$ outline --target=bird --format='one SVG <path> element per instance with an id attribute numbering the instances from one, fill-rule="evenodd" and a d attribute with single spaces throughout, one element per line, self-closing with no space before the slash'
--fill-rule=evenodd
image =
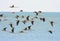
<path id="1" fill-rule="evenodd" d="M 0 17 L 3 17 L 3 14 L 0 14 Z"/>
<path id="2" fill-rule="evenodd" d="M 21 21 L 25 24 L 26 22 L 26 20 Z"/>
<path id="3" fill-rule="evenodd" d="M 45 22 L 45 18 L 43 18 L 43 22 Z"/>
<path id="4" fill-rule="evenodd" d="M 20 10 L 20 12 L 23 12 L 23 10 Z"/>
<path id="5" fill-rule="evenodd" d="M 42 13 L 42 11 L 38 11 L 38 13 Z"/>
<path id="6" fill-rule="evenodd" d="M 24 31 L 28 30 L 26 29 L 28 28 L 24 28 Z"/>
<path id="7" fill-rule="evenodd" d="M 37 15 L 38 15 L 38 12 L 35 11 L 34 13 Z"/>
<path id="8" fill-rule="evenodd" d="M 21 17 L 24 18 L 23 14 Z"/>
<path id="9" fill-rule="evenodd" d="M 31 26 L 28 26 L 29 31 L 31 28 Z"/>
<path id="10" fill-rule="evenodd" d="M 6 31 L 7 27 L 6 27 L 2 29 L 4 30 L 2 31 Z"/>
<path id="11" fill-rule="evenodd" d="M 29 21 L 29 16 L 28 17 L 27 15 L 26 20 Z"/>
<path id="12" fill-rule="evenodd" d="M 19 20 L 17 20 L 16 24 L 18 27 L 19 21 Z"/>
<path id="13" fill-rule="evenodd" d="M 20 33 L 24 33 L 24 31 L 20 31 Z"/>
<path id="14" fill-rule="evenodd" d="M 5 21 L 7 21 L 7 19 L 2 20 Z"/>
<path id="15" fill-rule="evenodd" d="M 12 12 L 12 14 L 15 14 L 15 12 Z"/>
<path id="16" fill-rule="evenodd" d="M 0 20 L 1 22 L 1 18 Z"/>
<path id="17" fill-rule="evenodd" d="M 51 30 L 47 31 L 52 34 L 52 31 Z"/>
<path id="18" fill-rule="evenodd" d="M 16 15 L 16 19 L 20 18 L 18 17 L 20 16 Z"/>
<path id="19" fill-rule="evenodd" d="M 43 20 L 43 18 L 40 18 L 40 20 Z"/>
<path id="20" fill-rule="evenodd" d="M 45 22 L 45 18 L 40 18 L 40 20 L 43 20 L 41 21 Z"/>
<path id="21" fill-rule="evenodd" d="M 51 21 L 50 23 L 53 28 L 53 23 L 55 22 Z"/>
<path id="22" fill-rule="evenodd" d="M 11 23 L 9 24 L 11 28 L 13 28 L 13 24 Z"/>
<path id="23" fill-rule="evenodd" d="M 34 23 L 33 19 L 31 22 L 32 26 Z"/>
<path id="24" fill-rule="evenodd" d="M 36 17 L 33 17 L 37 19 L 38 19 L 37 15 Z"/>
<path id="25" fill-rule="evenodd" d="M 10 7 L 10 8 L 14 8 L 14 5 L 13 5 L 11 6 Z"/>
<path id="26" fill-rule="evenodd" d="M 14 28 L 13 29 L 12 27 L 11 32 L 14 33 Z"/>

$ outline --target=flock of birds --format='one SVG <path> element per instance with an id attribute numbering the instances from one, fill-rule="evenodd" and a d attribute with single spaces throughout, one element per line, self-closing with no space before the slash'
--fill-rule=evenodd
<path id="1" fill-rule="evenodd" d="M 44 22 L 47 20 L 44 18 L 39 17 L 41 18 L 36 17 L 41 13 L 43 12 L 41 11 L 37 11 L 39 12 L 34 11 L 36 12 L 32 12 L 36 14 L 36 16 L 30 20 L 30 18 L 29 20 L 30 16 L 28 16 L 27 15 L 26 20 L 20 21 L 24 23 L 24 24 L 28 21 L 30 21 L 32 25 L 29 26 L 25 28 L 21 31 L 20 32 L 20 33 L 24 33 L 24 31 L 27 31 L 32 29 L 32 27 L 30 26 L 34 25 L 34 21 L 35 23 L 34 18 L 39 19 Z M 20 20 L 17 19 L 19 18 L 21 16 L 17 15 L 16 16 L 15 18 L 18 20 L 16 22 L 17 27 L 19 24 Z M 12 23 L 9 24 L 12 29 L 11 30 L 12 33 L 14 33 L 14 29 L 15 29 Z M 51 26 L 53 27 L 54 25 L 54 21 L 50 21 Z M 4 27 L 2 31 L 7 31 L 7 27 Z M 52 30 L 47 31 L 52 34 L 53 33 Z M 10 7 L 10 8 L 14 8 L 14 5 L 13 5 L 11 6 Z M 3 17 L 3 14 L 0 14 L 0 17 Z M 23 10 L 19 11 L 22 12 L 23 12 Z M 24 18 L 24 16 L 21 17 Z M 0 20 L 1 22 L 1 18 Z M 7 21 L 7 20 L 6 19 L 6 21 Z"/>

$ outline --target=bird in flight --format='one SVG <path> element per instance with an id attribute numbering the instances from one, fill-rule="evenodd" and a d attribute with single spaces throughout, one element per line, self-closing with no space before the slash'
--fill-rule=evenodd
<path id="1" fill-rule="evenodd" d="M 16 6 L 13 5 L 11 6 L 10 7 L 10 8 L 14 8 Z"/>
<path id="2" fill-rule="evenodd" d="M 50 23 L 53 28 L 53 26 L 54 22 L 52 20 Z"/>

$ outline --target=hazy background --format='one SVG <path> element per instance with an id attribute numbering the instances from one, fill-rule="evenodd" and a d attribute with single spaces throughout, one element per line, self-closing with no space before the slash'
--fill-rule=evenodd
<path id="1" fill-rule="evenodd" d="M 51 12 L 60 12 L 60 0 L 0 0 L 0 11 L 20 11 L 21 9 L 25 11 L 39 11 L 40 10 L 46 12 L 46 11 Z M 15 8 L 10 8 L 9 6 L 13 5 L 13 4 L 17 7 Z"/>

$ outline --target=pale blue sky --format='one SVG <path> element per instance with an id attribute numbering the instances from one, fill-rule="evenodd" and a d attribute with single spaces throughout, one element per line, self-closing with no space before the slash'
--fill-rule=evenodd
<path id="1" fill-rule="evenodd" d="M 60 12 L 60 0 L 0 0 L 0 11 L 18 11 L 22 9 L 22 10 L 27 11 L 37 11 L 42 10 L 40 11 L 45 11 L 52 12 L 50 11 L 55 12 L 57 12 L 55 11 Z M 17 7 L 12 9 L 8 7 L 11 5 L 14 5 L 13 4 Z"/>
<path id="2" fill-rule="evenodd" d="M 10 12 L 0 12 L 0 14 L 3 14 L 4 16 L 5 17 L 0 17 L 1 21 L 0 22 L 0 41 L 60 41 L 60 12 L 52 12 L 48 13 L 50 12 L 45 12 L 44 14 L 44 12 L 39 14 L 38 16 L 38 19 L 34 18 L 33 21 L 34 19 L 34 25 L 30 24 L 32 23 L 29 21 L 27 22 L 25 23 L 27 24 L 23 24 L 23 22 L 21 22 L 27 18 L 21 18 L 22 14 L 24 16 L 28 16 L 29 15 L 30 16 L 29 19 L 30 20 L 35 16 L 35 13 L 29 12 L 24 12 L 20 13 L 22 12 L 17 12 L 14 14 L 13 14 Z M 24 29 L 24 33 L 18 33 L 22 30 L 23 32 L 23 29 L 31 25 L 32 25 L 31 27 L 31 30 L 30 30 L 25 31 Z M 11 32 L 11 28 L 9 24 L 12 23 L 14 28 L 14 32 L 16 33 L 9 33 Z M 17 27 L 16 22 L 17 19 L 15 17 L 16 15 L 20 15 L 19 16 L 18 20 L 20 21 Z M 50 23 L 50 21 L 54 21 L 54 26 L 52 27 Z M 44 18 L 47 20 L 44 22 L 41 20 L 39 18 Z M 1 30 L 5 27 L 7 27 L 7 31 L 3 31 Z M 47 31 L 51 30 L 52 32 L 52 34 Z M 4 21 L 4 19 L 7 19 L 7 21 Z"/>

